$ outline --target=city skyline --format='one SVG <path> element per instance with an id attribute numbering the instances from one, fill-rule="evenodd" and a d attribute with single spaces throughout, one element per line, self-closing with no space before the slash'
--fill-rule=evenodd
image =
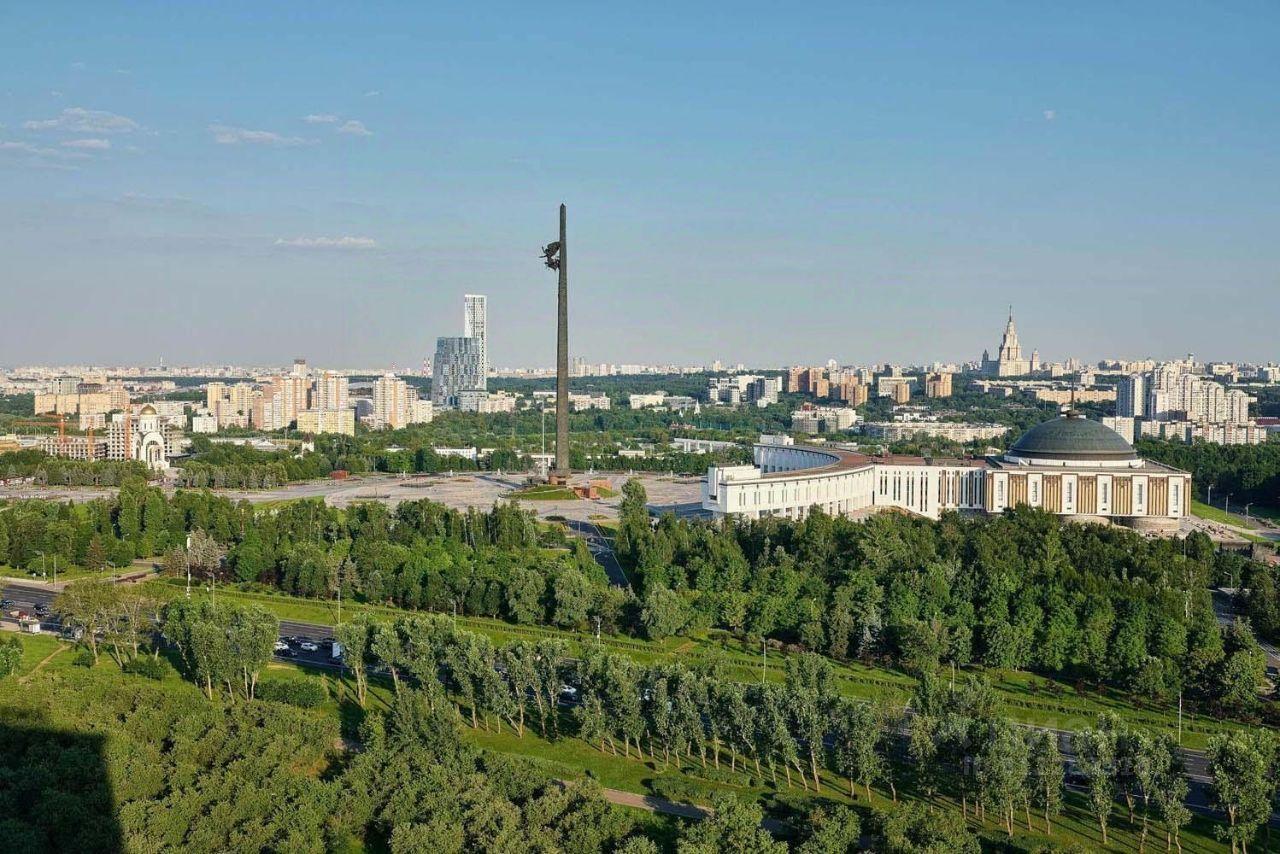
<path id="1" fill-rule="evenodd" d="M 678 33 L 645 11 L 397 10 L 396 26 L 363 8 L 308 15 L 288 4 L 271 10 L 7 8 L 1 43 L 9 60 L 0 85 L 0 171 L 8 190 L 0 221 L 4 305 L 24 318 L 0 342 L 0 364 L 150 361 L 280 363 L 302 351 L 334 364 L 417 365 L 454 326 L 459 294 L 490 295 L 491 365 L 551 365 L 554 289 L 538 269 L 547 210 L 564 200 L 575 208 L 574 352 L 594 361 L 702 363 L 725 357 L 757 364 L 975 359 L 987 347 L 1008 301 L 1014 302 L 1022 335 L 1048 359 L 1200 355 L 1263 362 L 1276 358 L 1268 320 L 1280 313 L 1279 254 L 1269 233 L 1276 195 L 1273 39 L 1280 10 L 1263 4 L 1226 13 L 1189 6 L 1161 14 L 993 7 L 850 10 L 818 5 L 782 20 L 759 5 L 731 17 L 694 5 Z"/>

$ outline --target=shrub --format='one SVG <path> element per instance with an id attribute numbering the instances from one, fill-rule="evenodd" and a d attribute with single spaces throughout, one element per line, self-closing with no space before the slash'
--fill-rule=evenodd
<path id="1" fill-rule="evenodd" d="M 714 790 L 680 778 L 667 776 L 657 776 L 646 781 L 649 789 L 655 796 L 675 802 L 706 804 L 710 802 Z"/>
<path id="2" fill-rule="evenodd" d="M 171 671 L 171 667 L 164 659 L 146 656 L 141 656 L 129 661 L 121 668 L 124 672 L 141 676 L 158 681 L 163 680 Z"/>
<path id="3" fill-rule="evenodd" d="M 692 776 L 711 782 L 716 783 L 738 786 L 744 785 L 751 786 L 757 785 L 757 781 L 753 778 L 745 768 L 733 773 L 726 768 L 720 769 L 709 767 L 705 769 L 697 768 L 690 769 L 688 773 Z"/>
<path id="4" fill-rule="evenodd" d="M 86 668 L 92 668 L 95 663 L 92 653 L 89 650 L 85 649 L 78 652 L 72 660 L 74 665 Z"/>
<path id="5" fill-rule="evenodd" d="M 314 708 L 323 704 L 328 698 L 328 690 L 324 683 L 313 679 L 298 678 L 263 682 L 257 686 L 256 697 L 262 700 L 286 703 L 301 708 Z"/>

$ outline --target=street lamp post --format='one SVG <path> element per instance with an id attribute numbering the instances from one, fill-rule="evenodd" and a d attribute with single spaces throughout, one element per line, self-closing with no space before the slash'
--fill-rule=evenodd
<path id="1" fill-rule="evenodd" d="M 37 551 L 41 558 L 41 576 L 42 580 L 47 578 L 47 572 L 45 558 L 45 553 L 42 551 Z"/>
<path id="2" fill-rule="evenodd" d="M 1207 496 L 1206 503 L 1210 506 L 1212 506 L 1212 491 L 1213 487 L 1211 484 L 1207 486 Z"/>
<path id="3" fill-rule="evenodd" d="M 1229 513 L 1229 500 L 1232 494 L 1228 493 L 1224 499 L 1224 512 Z"/>
<path id="4" fill-rule="evenodd" d="M 1244 515 L 1246 520 L 1250 519 L 1249 514 L 1249 509 L 1251 506 L 1252 502 L 1247 502 L 1245 505 L 1245 510 Z"/>
<path id="5" fill-rule="evenodd" d="M 191 565 L 190 554 L 192 539 L 189 533 L 186 539 L 186 548 L 185 552 L 186 564 L 186 598 L 189 600 L 191 596 Z"/>

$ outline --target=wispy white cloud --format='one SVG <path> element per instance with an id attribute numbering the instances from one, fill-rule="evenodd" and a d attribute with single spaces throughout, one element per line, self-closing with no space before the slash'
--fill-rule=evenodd
<path id="1" fill-rule="evenodd" d="M 91 110 L 80 107 L 65 108 L 56 118 L 40 120 L 31 120 L 24 123 L 23 127 L 28 130 L 40 131 L 51 130 L 79 133 L 109 134 L 116 133 L 128 133 L 138 130 L 140 126 L 137 122 L 124 116 L 105 111 Z"/>
<path id="2" fill-rule="evenodd" d="M 1046 121 L 1054 121 L 1056 118 L 1056 110 L 1051 109 L 1043 110 L 1043 116 Z"/>
<path id="3" fill-rule="evenodd" d="M 106 150 L 111 148 L 111 144 L 110 140 L 103 138 L 86 138 L 80 139 L 68 140 L 61 142 L 61 146 L 69 148 L 91 150 Z"/>
<path id="4" fill-rule="evenodd" d="M 349 120 L 336 129 L 338 133 L 357 136 L 368 137 L 374 134 L 367 129 L 363 123 L 357 120 Z"/>
<path id="5" fill-rule="evenodd" d="M 273 147 L 296 147 L 312 145 L 317 141 L 299 137 L 285 136 L 271 131 L 255 130 L 221 124 L 210 124 L 207 129 L 213 134 L 216 143 L 227 145 L 252 144 Z"/>
<path id="6" fill-rule="evenodd" d="M 68 169 L 75 168 L 67 161 L 86 160 L 91 156 L 81 151 L 42 146 L 23 141 L 0 140 L 0 157 L 18 157 L 23 159 L 24 163 L 50 168 Z"/>
<path id="7" fill-rule="evenodd" d="M 54 149 L 37 146 L 30 143 L 15 141 L 0 140 L 0 151 L 21 152 L 19 153 L 50 155 L 55 155 L 61 153 Z"/>
<path id="8" fill-rule="evenodd" d="M 364 93 L 364 97 L 376 97 L 382 94 L 381 93 L 380 90 L 369 90 Z"/>
<path id="9" fill-rule="evenodd" d="M 355 250 L 376 248 L 377 244 L 373 238 L 365 237 L 344 236 L 340 237 L 315 237 L 277 238 L 274 245 L 279 247 L 305 249 L 351 249 Z"/>
<path id="10" fill-rule="evenodd" d="M 158 196 L 135 192 L 126 192 L 117 198 L 108 200 L 108 204 L 124 209 L 144 213 L 162 214 L 166 216 L 181 215 L 202 219 L 224 218 L 228 215 L 219 210 L 189 198 L 174 196 Z"/>
<path id="11" fill-rule="evenodd" d="M 303 121 L 309 124 L 332 124 L 339 121 L 339 116 L 331 114 L 309 114 L 303 118 Z"/>

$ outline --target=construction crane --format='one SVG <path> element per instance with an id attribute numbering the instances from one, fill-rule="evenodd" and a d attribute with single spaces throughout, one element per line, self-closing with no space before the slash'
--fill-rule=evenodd
<path id="1" fill-rule="evenodd" d="M 58 429 L 58 447 L 60 456 L 66 456 L 67 440 L 64 414 L 59 414 L 38 415 L 29 419 L 21 419 L 13 422 L 15 426 L 51 426 L 56 425 Z"/>
<path id="2" fill-rule="evenodd" d="M 15 426 L 58 426 L 58 455 L 62 457 L 68 457 L 68 439 L 66 431 L 66 415 L 62 413 L 38 415 L 28 419 L 21 419 L 13 422 Z M 91 424 L 87 429 L 87 441 L 85 447 L 85 458 L 91 461 L 96 458 L 94 442 L 94 429 Z"/>

